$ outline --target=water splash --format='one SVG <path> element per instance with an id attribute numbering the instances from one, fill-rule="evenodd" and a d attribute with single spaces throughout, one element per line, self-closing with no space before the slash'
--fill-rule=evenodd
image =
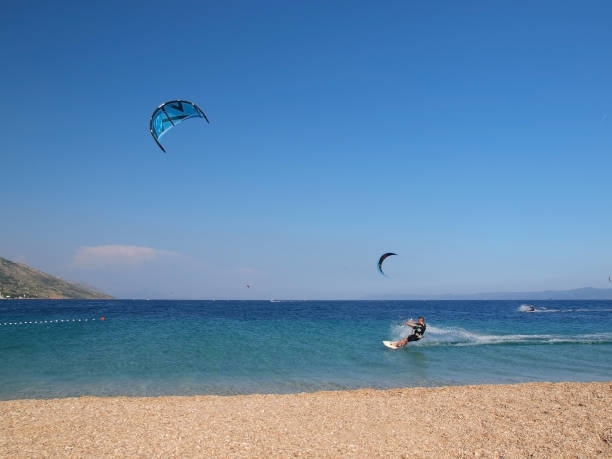
<path id="1" fill-rule="evenodd" d="M 471 346 L 505 344 L 554 344 L 563 343 L 586 344 L 597 344 L 612 343 L 612 333 L 599 333 L 572 335 L 550 334 L 483 334 L 471 331 L 458 327 L 439 327 L 428 325 L 426 333 L 424 338 L 418 342 L 413 344 L 419 346 Z M 406 337 L 407 333 L 400 333 L 405 327 L 395 325 L 391 327 L 393 336 Z"/>
<path id="2" fill-rule="evenodd" d="M 401 324 L 392 324 L 390 331 L 391 341 L 398 341 L 405 338 L 411 334 L 412 330 L 410 327 L 404 326 Z"/>

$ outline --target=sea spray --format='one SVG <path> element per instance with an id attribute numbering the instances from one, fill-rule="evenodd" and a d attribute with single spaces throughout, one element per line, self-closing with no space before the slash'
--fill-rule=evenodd
<path id="1" fill-rule="evenodd" d="M 565 343 L 592 344 L 599 344 L 612 343 L 612 332 L 570 335 L 552 334 L 486 334 L 469 331 L 459 327 L 437 327 L 429 325 L 427 329 L 426 337 L 418 343 L 424 346 L 470 346 L 485 345 L 508 344 L 542 344 Z"/>
<path id="2" fill-rule="evenodd" d="M 612 343 L 612 333 L 603 333 L 568 335 L 554 334 L 490 334 L 474 332 L 458 327 L 437 327 L 428 323 L 426 332 L 422 340 L 410 343 L 410 346 L 468 346 L 510 344 L 548 344 L 563 343 L 596 344 Z M 390 326 L 390 332 L 391 340 L 398 341 L 405 338 L 411 334 L 411 328 L 395 323 Z"/>
<path id="3" fill-rule="evenodd" d="M 390 328 L 390 335 L 393 341 L 398 341 L 404 339 L 412 333 L 412 329 L 409 327 L 402 324 L 404 323 L 393 323 Z"/>

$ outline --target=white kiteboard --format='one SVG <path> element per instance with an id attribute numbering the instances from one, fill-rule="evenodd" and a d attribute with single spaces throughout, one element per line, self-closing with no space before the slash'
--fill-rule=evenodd
<path id="1" fill-rule="evenodd" d="M 395 345 L 393 341 L 382 341 L 382 342 L 387 348 L 394 349 L 399 349 L 400 347 Z"/>

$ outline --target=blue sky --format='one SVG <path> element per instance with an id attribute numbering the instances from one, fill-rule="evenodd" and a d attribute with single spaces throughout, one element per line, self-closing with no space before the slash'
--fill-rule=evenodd
<path id="1" fill-rule="evenodd" d="M 0 19 L 2 73 L 1 209 L 0 255 L 73 280 L 86 283 L 120 297 L 207 298 L 357 298 L 380 295 L 605 287 L 612 268 L 612 46 L 612 5 L 608 2 L 359 2 L 67 2 L 59 3 L 8 1 Z M 211 125 L 190 119 L 162 139 L 169 154 L 162 154 L 148 132 L 149 117 L 158 104 L 176 98 L 194 100 L 209 115 Z M 401 254 L 387 260 L 388 279 L 376 273 L 376 258 L 387 250 Z"/>

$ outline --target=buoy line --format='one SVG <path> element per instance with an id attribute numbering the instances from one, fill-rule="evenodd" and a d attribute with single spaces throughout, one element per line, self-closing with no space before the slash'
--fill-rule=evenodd
<path id="1" fill-rule="evenodd" d="M 84 318 L 62 319 L 49 320 L 27 321 L 20 321 L 4 322 L 0 322 L 0 326 L 15 326 L 24 325 L 55 324 L 62 323 L 85 322 L 104 321 L 105 317 L 103 316 L 98 319 L 94 318 Z"/>

